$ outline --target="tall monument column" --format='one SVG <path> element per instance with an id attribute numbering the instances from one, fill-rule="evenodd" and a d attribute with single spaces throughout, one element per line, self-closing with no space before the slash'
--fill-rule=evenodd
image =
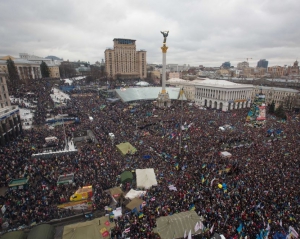
<path id="1" fill-rule="evenodd" d="M 171 103 L 168 92 L 166 90 L 166 56 L 168 48 L 166 45 L 166 41 L 169 31 L 163 31 L 165 32 L 160 32 L 162 33 L 164 38 L 163 45 L 161 48 L 162 50 L 162 91 L 158 94 L 157 105 L 157 106 L 162 108 L 169 107 L 170 107 Z"/>

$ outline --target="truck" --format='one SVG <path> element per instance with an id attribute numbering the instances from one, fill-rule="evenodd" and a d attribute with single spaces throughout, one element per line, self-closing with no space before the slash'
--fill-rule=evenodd
<path id="1" fill-rule="evenodd" d="M 93 190 L 91 185 L 87 186 L 84 186 L 76 191 L 70 198 L 71 203 L 72 202 L 84 200 L 91 199 L 93 195 Z"/>
<path id="2" fill-rule="evenodd" d="M 74 181 L 74 173 L 69 173 L 71 174 L 67 174 L 61 175 L 59 176 L 57 182 L 57 186 L 67 184 L 72 184 Z"/>

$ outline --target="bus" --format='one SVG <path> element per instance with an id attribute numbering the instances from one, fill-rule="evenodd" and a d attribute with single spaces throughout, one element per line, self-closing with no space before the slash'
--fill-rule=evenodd
<path id="1" fill-rule="evenodd" d="M 29 185 L 29 176 L 28 178 L 24 178 L 12 179 L 8 184 L 8 186 L 10 190 L 25 189 L 25 190 L 28 189 Z"/>
<path id="2" fill-rule="evenodd" d="M 67 184 L 72 184 L 74 181 L 74 173 L 70 173 L 72 174 L 67 174 L 61 175 L 59 176 L 57 182 L 57 186 Z"/>

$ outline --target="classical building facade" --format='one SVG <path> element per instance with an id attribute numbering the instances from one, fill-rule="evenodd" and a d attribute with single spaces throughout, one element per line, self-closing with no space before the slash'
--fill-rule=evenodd
<path id="1" fill-rule="evenodd" d="M 192 81 L 176 78 L 172 78 L 167 81 L 167 85 L 172 86 L 183 89 L 184 94 L 187 99 L 187 100 L 191 101 L 195 101 L 195 87 L 203 81 L 205 79 L 197 79 Z"/>
<path id="2" fill-rule="evenodd" d="M 202 106 L 217 109 L 224 111 L 243 108 L 250 107 L 251 102 L 251 98 L 253 90 L 253 85 L 239 84 L 223 80 L 215 80 L 207 79 L 200 82 L 195 87 L 195 103 Z"/>
<path id="3" fill-rule="evenodd" d="M 114 49 L 105 49 L 105 66 L 108 77 L 112 77 L 114 79 L 120 78 L 121 79 L 137 79 L 135 78 L 145 79 L 147 76 L 146 53 L 147 52 L 143 50 L 137 51 L 136 48 L 136 43 L 135 45 L 136 40 L 115 38 L 113 41 L 114 43 Z"/>
<path id="4" fill-rule="evenodd" d="M 10 100 L 6 82 L 7 78 L 7 74 L 0 69 L 0 145 L 4 145 L 9 141 L 17 137 L 22 131 L 22 125 L 18 106 L 12 106 Z"/>
<path id="5" fill-rule="evenodd" d="M 41 78 L 40 64 L 35 62 L 27 61 L 29 60 L 23 59 L 11 58 L 14 62 L 15 65 L 17 69 L 20 80 L 34 79 L 38 79 Z M 0 68 L 3 72 L 8 73 L 7 64 L 6 60 L 0 60 Z"/>
<path id="6" fill-rule="evenodd" d="M 298 90 L 287 88 L 274 87 L 260 86 L 255 86 L 252 95 L 252 100 L 253 100 L 255 96 L 261 92 L 265 95 L 266 104 L 268 105 L 272 103 L 273 100 L 275 104 L 275 107 L 278 107 L 280 104 L 285 105 L 288 100 L 293 101 L 291 100 L 295 98 L 298 96 L 299 92 Z"/>
<path id="7" fill-rule="evenodd" d="M 45 62 L 47 65 L 48 66 L 50 75 L 48 76 L 51 78 L 60 78 L 59 67 L 61 61 L 51 60 L 53 59 L 39 57 L 34 55 L 30 55 L 26 53 L 19 53 L 19 55 L 22 60 L 26 60 L 30 62 L 38 63 L 39 65 L 43 62 Z"/>

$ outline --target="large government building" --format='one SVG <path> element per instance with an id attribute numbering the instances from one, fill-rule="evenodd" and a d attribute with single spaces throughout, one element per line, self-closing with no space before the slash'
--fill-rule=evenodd
<path id="1" fill-rule="evenodd" d="M 202 106 L 207 107 L 218 109 L 225 111 L 243 108 L 250 107 L 251 102 L 251 98 L 253 90 L 253 85 L 239 84 L 223 80 L 217 80 L 207 79 L 200 82 L 195 87 L 195 103 Z"/>
<path id="2" fill-rule="evenodd" d="M 9 94 L 7 87 L 6 80 L 7 74 L 5 73 L 0 69 L 0 145 L 5 145 L 6 143 L 14 138 L 19 135 L 19 134 L 22 130 L 22 125 L 18 106 L 12 106 L 10 101 Z"/>
<path id="3" fill-rule="evenodd" d="M 146 56 L 146 51 L 142 50 L 137 51 L 136 48 L 136 43 L 135 45 L 136 40 L 129 39 L 113 38 L 114 45 L 113 49 L 109 48 L 105 50 L 105 64 L 107 75 L 108 77 L 112 77 L 114 79 L 144 79 L 147 77 Z"/>
<path id="4" fill-rule="evenodd" d="M 7 64 L 7 59 L 9 59 L 9 58 L 13 60 L 17 70 L 20 80 L 34 79 L 38 79 L 41 78 L 40 63 L 35 62 L 33 61 L 29 61 L 26 59 L 15 58 L 10 56 L 0 57 L 0 68 L 3 72 L 8 73 Z"/>

